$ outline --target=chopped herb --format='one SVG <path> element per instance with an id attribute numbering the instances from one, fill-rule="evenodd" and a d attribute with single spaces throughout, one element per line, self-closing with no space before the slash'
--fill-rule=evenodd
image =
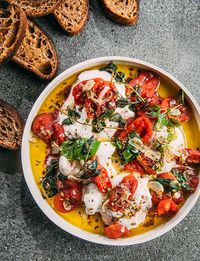
<path id="1" fill-rule="evenodd" d="M 117 65 L 116 65 L 112 62 L 109 63 L 109 64 L 104 67 L 99 69 L 101 71 L 106 71 L 111 73 L 115 76 L 112 78 L 114 78 L 116 82 L 126 82 L 125 79 L 125 73 L 121 72 L 118 72 L 118 68 Z"/>
<path id="2" fill-rule="evenodd" d="M 180 90 L 178 96 L 178 101 L 180 104 L 184 104 L 185 100 L 185 94 L 183 90 Z"/>
<path id="3" fill-rule="evenodd" d="M 173 170 L 172 168 L 172 173 L 175 177 L 176 176 L 177 179 L 181 187 L 187 191 L 191 191 L 192 190 L 189 185 L 187 179 L 184 175 L 184 174 L 179 171 L 178 169 L 174 168 Z"/>
<path id="4" fill-rule="evenodd" d="M 123 108 L 131 103 L 130 102 L 128 99 L 124 98 L 120 98 L 116 103 L 116 106 L 119 108 Z"/>
<path id="5" fill-rule="evenodd" d="M 110 119 L 114 112 L 114 110 L 108 110 L 105 112 L 97 118 L 93 119 L 92 122 L 93 128 L 92 126 L 92 131 L 96 133 L 100 133 L 104 128 L 105 126 L 106 128 L 106 125 L 104 121 L 104 120 L 109 119 Z"/>
<path id="6" fill-rule="evenodd" d="M 73 160 L 86 160 L 91 157 L 95 155 L 100 145 L 100 142 L 93 138 L 93 137 L 89 138 L 91 139 L 81 138 L 74 140 L 70 140 L 64 141 L 62 145 L 60 147 L 61 153 L 67 158 Z"/>
<path id="7" fill-rule="evenodd" d="M 71 118 L 76 118 L 74 119 L 80 118 L 79 112 L 78 114 L 76 111 L 75 111 L 69 108 L 68 111 L 68 116 Z"/>
<path id="8" fill-rule="evenodd" d="M 165 178 L 158 178 L 160 177 L 154 179 L 154 180 L 159 182 L 159 183 L 163 185 L 164 188 L 168 191 L 172 192 L 176 192 L 180 190 L 180 186 L 178 181 L 177 183 L 176 180 L 169 179 Z"/>
<path id="9" fill-rule="evenodd" d="M 69 118 L 67 118 L 62 121 L 62 125 L 69 125 L 73 124 L 73 121 Z"/>

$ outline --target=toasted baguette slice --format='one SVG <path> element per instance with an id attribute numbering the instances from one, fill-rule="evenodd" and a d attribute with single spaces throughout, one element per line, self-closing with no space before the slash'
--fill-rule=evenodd
<path id="1" fill-rule="evenodd" d="M 52 13 L 61 0 L 6 0 L 11 4 L 15 4 L 13 5 L 20 6 L 26 12 L 27 16 L 36 17 L 38 17 L 46 15 Z"/>
<path id="2" fill-rule="evenodd" d="M 0 100 L 0 146 L 9 149 L 14 150 L 20 147 L 22 139 L 23 132 L 24 126 L 24 122 L 22 118 L 15 108 L 11 105 L 1 99 Z"/>
<path id="3" fill-rule="evenodd" d="M 105 10 L 108 16 L 113 20 L 118 23 L 125 25 L 132 25 L 136 23 L 137 22 L 139 6 L 138 0 L 120 0 L 122 1 L 116 0 L 102 0 L 102 3 Z"/>
<path id="4" fill-rule="evenodd" d="M 82 31 L 85 26 L 88 19 L 89 11 L 89 0 L 78 0 L 80 1 L 74 0 L 62 0 L 61 2 L 56 8 L 53 13 L 61 27 L 70 35 L 75 35 Z"/>
<path id="5" fill-rule="evenodd" d="M 12 58 L 12 57 L 15 53 L 20 45 L 25 35 L 27 24 L 27 20 L 26 15 L 22 9 L 18 7 L 14 6 L 9 6 L 8 9 L 0 9 L 0 66 L 1 68 L 2 64 Z"/>
<path id="6" fill-rule="evenodd" d="M 47 36 L 41 28 L 32 21 L 28 19 L 28 24 L 25 36 L 21 44 L 16 53 L 13 57 L 12 60 L 17 63 L 21 66 L 25 68 L 39 76 L 40 78 L 48 80 L 52 79 L 55 75 L 57 70 L 58 64 L 57 54 L 53 43 L 49 36 Z"/>

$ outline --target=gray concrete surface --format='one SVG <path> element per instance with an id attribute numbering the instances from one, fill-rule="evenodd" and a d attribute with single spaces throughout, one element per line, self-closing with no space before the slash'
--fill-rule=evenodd
<path id="1" fill-rule="evenodd" d="M 52 17 L 38 19 L 39 24 L 52 36 L 58 52 L 60 64 L 58 73 L 75 64 L 90 58 L 109 55 L 117 55 L 130 56 L 150 62 L 162 68 L 171 73 L 185 85 L 199 102 L 200 93 L 200 0 L 154 0 L 148 1 L 140 0 L 140 14 L 138 24 L 133 27 L 123 27 L 114 23 L 105 17 L 98 1 L 92 0 L 90 6 L 90 18 L 86 28 L 80 35 L 72 38 L 65 35 Z M 163 236 L 148 243 L 130 247 L 112 247 L 96 245 L 76 238 L 66 233 L 57 227 L 45 217 L 32 198 L 24 180 L 20 160 L 20 151 L 13 152 L 0 149 L 0 260 L 38 260 L 100 260 L 175 261 L 200 261 L 200 225 L 199 218 L 200 206 L 198 202 L 187 217 L 175 228 Z M 37 97 L 47 84 L 29 73 L 9 63 L 0 70 L 0 96 L 17 107 L 25 119 Z"/>

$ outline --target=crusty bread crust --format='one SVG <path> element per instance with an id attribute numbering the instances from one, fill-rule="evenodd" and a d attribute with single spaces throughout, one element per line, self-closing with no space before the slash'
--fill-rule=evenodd
<path id="1" fill-rule="evenodd" d="M 62 0 L 61 2 L 56 8 L 53 13 L 58 22 L 61 26 L 68 34 L 72 36 L 77 34 L 83 30 L 87 22 L 89 14 L 89 0 L 78 0 L 80 1 L 74 0 Z"/>
<path id="2" fill-rule="evenodd" d="M 30 71 L 33 72 L 41 78 L 43 79 L 50 80 L 55 76 L 57 70 L 58 64 L 58 60 L 56 50 L 52 41 L 50 37 L 46 34 L 44 32 L 36 23 L 29 19 L 28 20 L 28 24 L 26 34 L 21 44 L 12 60 L 17 63 L 21 66 Z"/>
<path id="3" fill-rule="evenodd" d="M 15 108 L 13 106 L 6 102 L 1 99 L 0 100 L 0 146 L 11 150 L 14 150 L 20 147 L 22 139 L 23 132 L 24 126 L 24 122 L 22 118 Z"/>
<path id="4" fill-rule="evenodd" d="M 6 62 L 10 60 L 15 53 L 19 47 L 25 35 L 27 26 L 27 20 L 25 12 L 19 7 L 18 7 L 11 5 L 6 9 L 0 9 L 0 67 Z"/>
<path id="5" fill-rule="evenodd" d="M 19 6 L 26 12 L 27 16 L 34 17 L 38 17 L 47 15 L 53 12 L 53 11 L 59 3 L 62 0 L 6 0 L 11 4 L 15 4 L 13 5 Z"/>
<path id="6" fill-rule="evenodd" d="M 138 18 L 139 5 L 138 0 L 120 0 L 122 1 L 114 0 L 102 0 L 102 4 L 105 11 L 108 16 L 114 21 L 123 25 L 132 25 L 136 23 Z"/>

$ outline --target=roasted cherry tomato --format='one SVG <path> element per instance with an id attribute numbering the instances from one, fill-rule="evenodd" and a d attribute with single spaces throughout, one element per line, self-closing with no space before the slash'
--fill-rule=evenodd
<path id="1" fill-rule="evenodd" d="M 125 237 L 127 237 L 129 235 L 129 231 L 125 226 L 118 222 L 115 223 L 109 226 L 105 227 L 104 231 L 106 236 L 109 238 L 114 239 Z"/>
<path id="2" fill-rule="evenodd" d="M 94 80 L 93 78 L 94 84 L 90 90 L 83 90 L 83 86 L 89 81 L 84 81 L 75 86 L 72 93 L 74 97 L 76 105 L 80 105 L 85 106 L 88 118 L 91 118 L 98 117 L 106 111 L 106 110 L 111 109 L 115 109 L 115 105 L 117 97 L 117 92 L 114 83 L 105 81 L 104 80 L 99 78 L 95 78 Z M 91 97 L 91 93 L 92 93 L 93 97 Z"/>
<path id="3" fill-rule="evenodd" d="M 165 198 L 167 199 L 162 199 L 158 204 L 157 212 L 159 216 L 161 216 L 169 213 L 170 212 L 176 212 L 178 211 L 178 207 L 174 202 L 172 199 L 173 198 Z"/>
<path id="4" fill-rule="evenodd" d="M 128 199 L 130 199 L 137 189 L 138 183 L 137 179 L 132 175 L 127 175 L 129 176 L 125 176 L 119 184 L 118 186 L 117 186 L 111 191 L 109 201 L 109 205 L 112 210 L 118 212 L 122 211 L 128 208 L 130 204 L 130 203 L 124 196 L 125 193 L 129 191 L 130 195 Z"/>
<path id="5" fill-rule="evenodd" d="M 129 125 L 128 125 L 127 129 L 128 133 L 129 133 L 134 130 L 139 134 L 143 141 L 143 143 L 147 143 L 151 137 L 153 132 L 153 127 L 151 122 L 147 117 L 143 116 L 142 116 L 140 117 L 139 117 L 135 120 Z"/>
<path id="6" fill-rule="evenodd" d="M 85 102 L 86 97 L 86 93 L 82 91 L 84 90 L 82 89 L 83 87 L 87 82 L 88 81 L 83 81 L 81 82 L 75 86 L 74 87 L 72 93 L 72 94 L 74 97 L 75 104 L 78 105 L 83 106 Z"/>
<path id="7" fill-rule="evenodd" d="M 153 168 L 153 167 L 155 163 L 153 160 L 145 156 L 144 153 L 141 153 L 141 154 L 137 156 L 137 159 L 138 161 L 147 173 L 150 174 L 155 175 L 156 173 L 156 172 Z"/>
<path id="8" fill-rule="evenodd" d="M 64 142 L 65 138 L 63 126 L 61 125 L 57 122 L 58 123 L 54 123 L 53 126 L 53 137 L 55 141 L 58 145 L 60 145 Z"/>
<path id="9" fill-rule="evenodd" d="M 169 118 L 177 120 L 180 122 L 188 121 L 190 118 L 190 112 L 187 106 L 179 104 L 176 98 L 172 97 L 168 97 L 163 100 L 161 106 L 162 110 L 166 110 L 167 112 L 167 109 L 171 108 L 171 114 L 170 112 L 167 114 Z M 179 111 L 180 111 L 180 115 L 174 115 L 173 112 L 173 108 L 175 108 L 176 106 Z"/>
<path id="10" fill-rule="evenodd" d="M 34 118 L 34 120 L 32 126 L 32 130 L 34 134 L 35 134 L 41 139 L 46 142 L 47 142 L 51 139 L 53 132 L 53 118 L 51 114 L 49 113 L 43 113 L 38 115 Z"/>
<path id="11" fill-rule="evenodd" d="M 200 151 L 195 149 L 186 149 L 186 151 L 188 155 L 186 159 L 186 163 L 191 164 L 200 164 Z"/>
<path id="12" fill-rule="evenodd" d="M 136 173 L 144 174 L 144 170 L 138 161 L 134 159 L 134 160 L 131 161 L 125 164 L 124 169 L 128 171 L 129 172 L 138 172 Z"/>
<path id="13" fill-rule="evenodd" d="M 133 87 L 133 88 L 138 87 L 141 89 L 140 94 L 141 97 L 147 98 L 151 98 L 153 97 L 155 92 L 158 87 L 160 82 L 159 77 L 151 72 L 145 71 L 147 72 L 142 72 L 128 84 Z M 137 98 L 137 95 L 134 95 L 134 90 L 130 87 L 126 89 L 126 91 L 127 97 L 133 101 Z"/>
<path id="14" fill-rule="evenodd" d="M 110 178 L 106 169 L 101 166 L 100 166 L 97 168 L 101 170 L 100 174 L 92 179 L 95 184 L 96 184 L 98 188 L 101 192 L 105 193 L 109 192 L 107 191 L 112 188 L 112 184 L 111 183 Z"/>
<path id="15" fill-rule="evenodd" d="M 160 178 L 162 178 L 175 180 L 177 178 L 170 172 L 165 172 L 167 173 L 162 173 L 157 176 Z"/>
<path id="16" fill-rule="evenodd" d="M 73 210 L 79 206 L 81 202 L 82 194 L 81 190 L 79 185 L 74 182 L 70 181 L 66 181 L 63 185 L 60 193 L 56 194 L 54 197 L 54 207 L 59 211 L 65 213 L 69 212 Z"/>
<path id="17" fill-rule="evenodd" d="M 161 199 L 157 194 L 157 193 L 151 190 L 150 192 L 152 197 L 152 201 L 154 205 L 158 205 L 158 204 L 161 200 Z"/>
<path id="18" fill-rule="evenodd" d="M 193 175 L 195 176 L 191 176 L 189 179 L 189 185 L 192 190 L 192 192 L 194 192 L 198 186 L 199 182 L 199 176 Z"/>

